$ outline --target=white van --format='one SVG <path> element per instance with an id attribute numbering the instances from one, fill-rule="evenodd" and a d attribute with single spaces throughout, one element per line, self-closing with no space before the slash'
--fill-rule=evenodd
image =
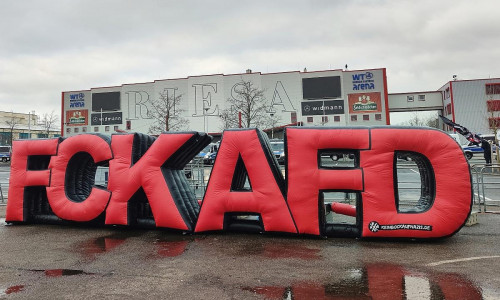
<path id="1" fill-rule="evenodd" d="M 0 158 L 2 162 L 5 162 L 10 161 L 12 152 L 11 150 L 11 146 L 0 146 Z"/>

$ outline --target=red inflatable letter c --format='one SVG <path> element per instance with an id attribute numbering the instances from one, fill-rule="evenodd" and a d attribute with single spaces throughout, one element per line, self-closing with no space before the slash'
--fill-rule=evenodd
<path id="1" fill-rule="evenodd" d="M 49 203 L 54 213 L 61 219 L 75 221 L 90 221 L 94 219 L 104 212 L 108 203 L 111 193 L 106 190 L 93 187 L 94 179 L 95 175 L 96 163 L 106 161 L 112 158 L 111 148 L 106 137 L 97 135 L 86 134 L 72 137 L 66 139 L 60 143 L 57 156 L 52 157 L 49 166 L 52 171 L 50 186 L 47 189 L 47 195 Z"/>

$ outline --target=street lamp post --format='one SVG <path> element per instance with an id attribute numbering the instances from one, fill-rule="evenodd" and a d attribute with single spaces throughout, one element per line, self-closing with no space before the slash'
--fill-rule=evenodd
<path id="1" fill-rule="evenodd" d="M 274 113 L 271 112 L 270 114 L 271 120 L 271 139 L 274 139 L 274 128 L 275 124 L 274 119 L 273 120 Z"/>
<path id="2" fill-rule="evenodd" d="M 209 108 L 204 107 L 203 118 L 204 116 L 204 132 L 208 132 L 208 119 L 206 119 L 206 118 L 208 111 Z"/>

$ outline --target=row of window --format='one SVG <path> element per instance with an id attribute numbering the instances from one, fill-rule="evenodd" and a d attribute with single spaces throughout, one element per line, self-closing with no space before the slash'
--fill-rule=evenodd
<path id="1" fill-rule="evenodd" d="M 485 85 L 486 90 L 486 94 L 489 95 L 500 94 L 500 83 L 490 83 Z"/>
<path id="2" fill-rule="evenodd" d="M 80 133 L 80 127 L 74 127 L 73 130 L 74 133 Z M 86 128 L 88 127 L 81 127 L 81 131 L 82 133 L 86 133 L 88 129 Z M 99 126 L 92 127 L 94 132 L 99 132 Z M 105 132 L 109 132 L 111 128 L 109 127 L 111 126 L 105 126 L 104 129 Z M 66 129 L 66 133 L 70 133 L 72 132 L 71 127 L 67 127 Z M 119 126 L 114 126 L 114 128 L 113 128 L 115 132 L 119 130 Z"/>
<path id="3" fill-rule="evenodd" d="M 407 98 L 407 102 L 414 102 L 414 95 L 408 95 Z M 425 95 L 418 95 L 418 101 L 424 101 L 426 100 Z"/>
<path id="4" fill-rule="evenodd" d="M 353 115 L 350 116 L 351 122 L 355 122 L 358 121 L 358 115 L 353 114 Z M 322 116 L 322 120 L 321 118 L 322 123 L 327 123 L 330 121 L 329 116 Z M 370 115 L 366 114 L 367 115 L 362 115 L 362 120 L 365 121 L 370 121 Z M 382 115 L 380 114 L 375 114 L 375 120 L 377 121 L 381 121 L 382 119 Z M 340 116 L 333 116 L 333 122 L 340 122 Z M 313 117 L 307 117 L 307 123 L 313 123 L 314 121 Z"/>
<path id="5" fill-rule="evenodd" d="M 14 139 L 23 139 L 42 138 L 48 138 L 49 136 L 48 134 L 44 133 L 26 133 L 22 132 L 18 134 L 18 137 L 16 137 L 16 133 L 14 133 Z M 9 132 L 0 132 L 0 144 L 3 144 L 4 139 L 5 140 L 10 141 L 11 133 Z M 61 136 L 59 135 L 61 134 L 54 134 L 50 136 L 57 137 Z"/>

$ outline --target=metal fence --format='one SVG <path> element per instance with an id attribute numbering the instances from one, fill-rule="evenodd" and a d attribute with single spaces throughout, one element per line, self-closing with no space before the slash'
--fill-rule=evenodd
<path id="1" fill-rule="evenodd" d="M 473 191 L 474 207 L 476 211 L 483 212 L 500 211 L 500 164 L 475 164 L 471 166 L 471 171 L 473 182 Z"/>
<path id="2" fill-rule="evenodd" d="M 493 164 L 489 165 L 483 164 L 474 164 L 470 166 L 473 182 L 473 210 L 483 212 L 500 211 L 500 164 Z M 201 200 L 205 192 L 212 169 L 212 165 L 204 165 L 202 161 L 198 160 L 187 165 L 185 169 L 186 175 L 191 186 L 197 198 Z M 398 190 L 401 194 L 403 190 L 405 195 L 400 194 L 400 200 L 406 204 L 411 206 L 420 193 L 421 185 L 420 178 L 416 173 L 414 178 L 404 177 L 398 178 Z M 11 172 L 7 168 L 0 171 L 0 204 L 6 204 L 9 184 L 8 179 Z M 335 193 L 325 193 L 325 202 L 339 202 L 355 204 L 355 198 L 353 194 Z M 96 176 L 96 184 L 100 184 L 104 185 L 107 180 L 107 169 L 98 169 Z M 398 170 L 404 170 L 414 169 L 414 166 L 404 165 L 398 165 Z M 417 168 L 414 172 L 418 172 Z M 405 198 L 408 194 L 408 199 Z"/>

